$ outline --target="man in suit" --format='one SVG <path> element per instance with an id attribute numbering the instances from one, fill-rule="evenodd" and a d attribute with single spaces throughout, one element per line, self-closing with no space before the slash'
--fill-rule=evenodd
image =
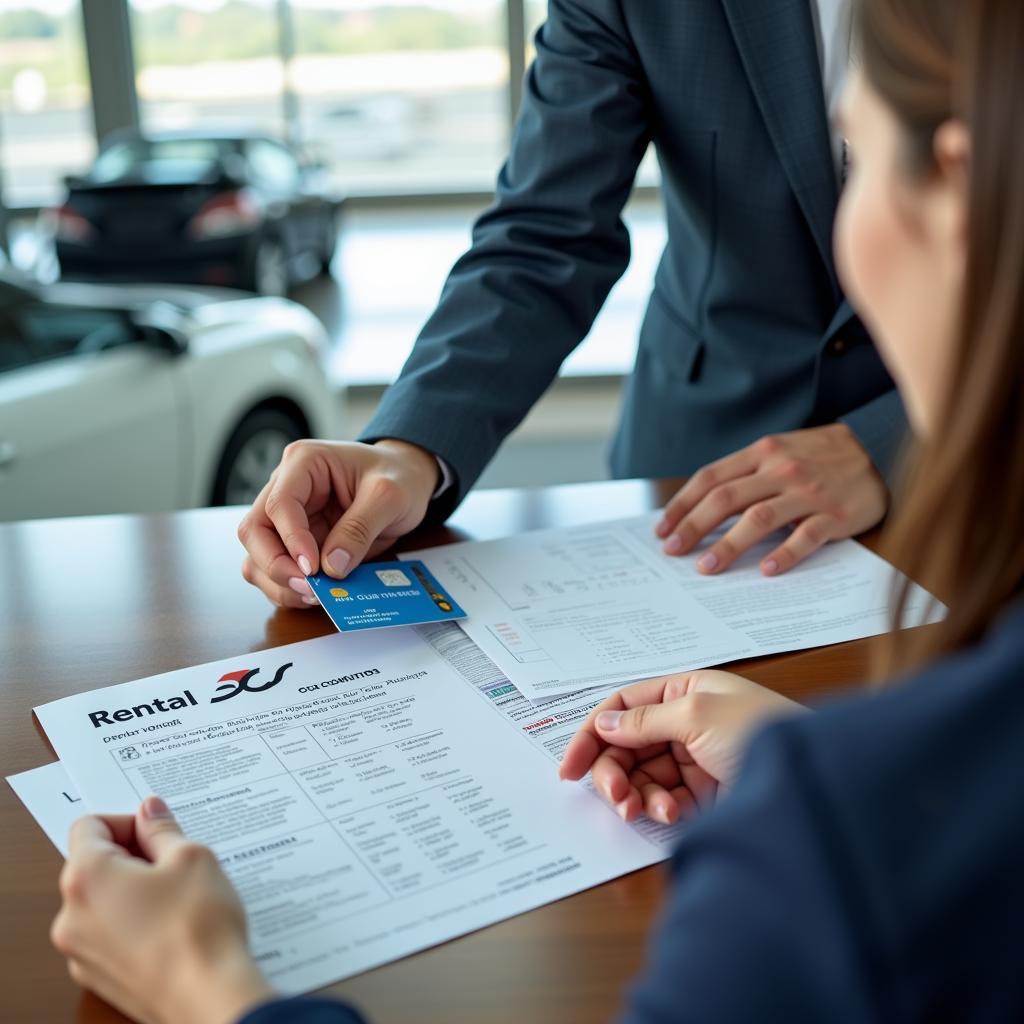
<path id="1" fill-rule="evenodd" d="M 800 524 L 761 564 L 767 575 L 785 571 L 826 541 L 860 532 L 882 519 L 888 500 L 885 478 L 906 426 L 900 401 L 873 345 L 841 293 L 832 259 L 831 229 L 845 167 L 844 146 L 830 128 L 829 108 L 838 96 L 849 55 L 848 0 L 553 0 L 539 35 L 509 158 L 499 177 L 495 203 L 475 225 L 472 247 L 458 262 L 406 365 L 358 443 L 306 441 L 293 446 L 239 529 L 248 554 L 242 573 L 281 605 L 316 604 L 301 574 L 321 567 L 338 577 L 424 520 L 441 521 L 456 507 L 500 445 L 554 379 L 562 362 L 587 333 L 607 294 L 629 262 L 629 239 L 620 215 L 649 142 L 656 146 L 661 168 L 669 240 L 658 269 L 612 455 L 616 477 L 696 475 L 668 505 L 658 530 L 669 554 L 685 554 L 727 517 L 743 515 L 699 560 L 701 572 L 721 572 L 743 551 L 781 525 Z"/>

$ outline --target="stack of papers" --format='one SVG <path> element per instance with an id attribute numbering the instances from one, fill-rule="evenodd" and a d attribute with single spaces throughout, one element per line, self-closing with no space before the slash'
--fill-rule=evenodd
<path id="1" fill-rule="evenodd" d="M 892 587 L 898 575 L 887 563 L 853 540 L 832 543 L 782 577 L 764 578 L 759 563 L 781 540 L 777 534 L 748 551 L 725 573 L 709 577 L 696 573 L 697 554 L 682 559 L 664 556 L 653 529 L 660 513 L 574 528 L 538 531 L 503 540 L 455 544 L 401 556 L 422 561 L 444 586 L 456 593 L 470 615 L 462 627 L 525 695 L 534 701 L 593 687 L 619 688 L 625 682 L 749 658 L 839 643 L 884 633 L 889 627 Z M 906 610 L 908 622 L 923 623 L 941 618 L 943 608 L 916 585 L 911 591 Z"/>
<path id="2" fill-rule="evenodd" d="M 883 632 L 894 572 L 854 542 L 833 545 L 795 572 L 776 581 L 759 577 L 756 552 L 721 578 L 699 578 L 690 559 L 667 560 L 653 541 L 653 516 L 633 520 L 420 552 L 415 566 L 381 566 L 355 632 L 335 635 L 72 696 L 35 710 L 61 761 L 9 781 L 59 849 L 64 850 L 68 824 L 82 812 L 129 814 L 152 792 L 166 799 L 189 835 L 214 848 L 247 907 L 253 951 L 271 982 L 289 994 L 316 988 L 660 861 L 668 855 L 680 829 L 645 822 L 627 826 L 588 786 L 559 783 L 555 765 L 583 718 L 611 691 L 631 679 Z M 364 619 L 391 606 L 371 595 L 416 588 L 428 594 L 425 625 L 366 632 Z M 911 607 L 924 620 L 936 617 L 925 592 L 914 590 Z M 357 593 L 355 582 L 329 585 L 321 597 L 329 606 L 331 589 Z"/>

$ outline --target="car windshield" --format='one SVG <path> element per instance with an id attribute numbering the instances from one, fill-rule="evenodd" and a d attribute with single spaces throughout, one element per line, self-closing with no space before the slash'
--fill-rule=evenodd
<path id="1" fill-rule="evenodd" d="M 100 154 L 89 173 L 90 180 L 100 183 L 115 181 L 145 166 L 151 175 L 155 166 L 159 167 L 162 175 L 173 176 L 181 172 L 192 172 L 217 162 L 226 154 L 226 143 L 212 139 L 184 139 L 133 140 L 116 143 Z"/>

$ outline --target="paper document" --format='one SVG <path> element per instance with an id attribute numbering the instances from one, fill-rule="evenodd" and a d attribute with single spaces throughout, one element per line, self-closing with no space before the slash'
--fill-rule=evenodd
<path id="1" fill-rule="evenodd" d="M 35 709 L 40 721 L 92 812 L 129 813 L 151 792 L 166 799 L 190 836 L 213 847 L 244 900 L 255 955 L 271 981 L 287 992 L 304 992 L 659 861 L 668 853 L 657 831 L 629 828 L 586 787 L 559 783 L 549 752 L 528 737 L 466 672 L 474 655 L 463 636 L 446 644 L 440 625 L 429 639 L 413 630 L 337 635 L 81 694 Z"/>
<path id="2" fill-rule="evenodd" d="M 888 628 L 895 569 L 855 541 L 834 542 L 783 576 L 767 579 L 760 574 L 759 561 L 780 541 L 780 534 L 750 550 L 724 574 L 706 578 L 695 570 L 698 554 L 674 559 L 663 554 L 653 528 L 661 513 L 581 527 L 536 531 L 501 540 L 453 544 L 400 556 L 422 560 L 470 616 L 459 624 L 522 693 L 535 702 L 592 687 L 607 687 L 662 674 L 723 664 L 734 660 L 838 643 L 884 633 Z M 909 621 L 936 621 L 943 612 L 941 605 L 929 609 L 930 595 L 915 585 L 907 607 Z"/>
<path id="3" fill-rule="evenodd" d="M 67 857 L 69 829 L 74 820 L 87 813 L 87 809 L 62 764 L 58 761 L 8 778 L 9 784 L 51 841 L 63 855 Z"/>
<path id="4" fill-rule="evenodd" d="M 504 675 L 457 624 L 438 624 L 419 627 L 418 632 L 464 679 L 478 690 L 513 729 L 517 730 L 552 762 L 552 770 L 556 770 L 570 741 L 591 711 L 616 688 L 612 687 L 586 690 L 563 695 L 538 704 L 527 699 Z M 671 827 L 641 817 L 630 826 L 661 847 L 669 855 L 680 837 L 685 824 L 681 821 Z M 581 784 L 593 788 L 589 776 Z"/>

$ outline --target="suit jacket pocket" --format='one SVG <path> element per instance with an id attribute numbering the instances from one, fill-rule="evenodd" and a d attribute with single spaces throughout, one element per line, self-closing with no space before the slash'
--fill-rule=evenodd
<path id="1" fill-rule="evenodd" d="M 652 294 L 645 317 L 640 338 L 640 349 L 666 373 L 676 380 L 693 384 L 700 378 L 704 357 L 704 342 L 695 329 L 669 306 L 656 289 Z"/>

